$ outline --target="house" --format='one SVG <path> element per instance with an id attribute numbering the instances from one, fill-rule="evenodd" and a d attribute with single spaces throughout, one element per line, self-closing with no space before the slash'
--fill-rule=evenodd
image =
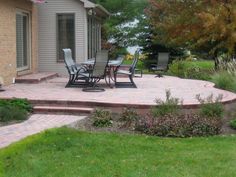
<path id="1" fill-rule="evenodd" d="M 63 61 L 62 48 L 71 48 L 73 51 L 73 56 L 77 63 L 90 58 L 94 57 L 96 51 L 101 48 L 101 22 L 110 15 L 102 6 L 93 3 L 87 0 L 48 0 L 44 3 L 37 4 L 36 1 L 44 1 L 42 0 L 0 0 L 0 23 L 1 21 L 0 30 L 0 83 L 6 85 L 13 83 L 17 76 L 38 72 L 57 72 L 60 74 L 65 74 L 66 72 Z"/>
<path id="2" fill-rule="evenodd" d="M 71 48 L 73 52 L 73 57 L 76 62 L 80 62 L 84 61 L 89 58 L 93 58 L 97 50 L 101 49 L 101 24 L 103 20 L 109 16 L 109 13 L 101 6 L 93 3 L 87 0 L 47 0 L 47 3 L 41 4 L 38 5 L 38 16 L 39 48 L 39 62 L 38 68 L 40 72 L 56 72 L 62 75 L 67 74 L 63 60 L 64 59 L 62 49 L 65 48 Z"/>
<path id="3" fill-rule="evenodd" d="M 1 0 L 0 3 L 0 25 L 0 83 L 6 85 L 14 82 L 14 78 L 19 75 L 22 75 L 38 71 L 37 70 L 38 64 L 38 29 L 37 18 L 38 14 L 36 5 L 32 1 L 28 0 Z"/>

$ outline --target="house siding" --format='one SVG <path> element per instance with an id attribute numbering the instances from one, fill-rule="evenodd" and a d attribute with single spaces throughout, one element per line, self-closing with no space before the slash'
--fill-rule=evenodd
<path id="1" fill-rule="evenodd" d="M 37 72 L 37 64 L 38 50 L 37 41 L 38 37 L 37 30 L 37 10 L 34 4 L 27 0 L 0 0 L 0 23 L 1 21 L 0 30 L 0 83 L 4 85 L 12 84 L 14 78 L 18 75 L 30 73 Z M 31 44 L 30 49 L 31 47 L 31 62 L 30 69 L 23 72 L 17 72 L 16 65 L 16 13 L 18 9 L 26 11 L 30 13 L 31 24 L 30 28 L 31 32 L 30 36 Z"/>
<path id="2" fill-rule="evenodd" d="M 64 63 L 58 63 L 57 60 L 57 21 L 56 23 L 57 14 L 66 13 L 71 13 L 75 14 L 75 58 L 76 62 L 80 62 L 84 61 L 87 57 L 87 21 L 86 10 L 83 5 L 79 0 L 47 0 L 47 3 L 38 5 L 39 22 L 39 72 L 46 72 L 50 71 L 52 72 L 56 72 L 62 75 L 68 74 L 67 73 Z"/>

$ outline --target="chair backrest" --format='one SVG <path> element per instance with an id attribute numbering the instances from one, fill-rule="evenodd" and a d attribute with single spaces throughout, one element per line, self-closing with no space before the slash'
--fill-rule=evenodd
<path id="1" fill-rule="evenodd" d="M 133 75 L 135 72 L 135 70 L 138 62 L 138 58 L 134 58 L 133 62 L 129 69 L 129 70 Z"/>
<path id="2" fill-rule="evenodd" d="M 132 63 L 129 69 L 130 72 L 134 74 L 138 61 L 139 57 L 139 53 L 137 50 L 134 55 L 134 58 Z"/>
<path id="3" fill-rule="evenodd" d="M 169 53 L 163 53 L 165 52 L 161 53 L 158 53 L 158 57 L 157 64 L 158 67 L 163 67 L 161 68 L 167 69 L 169 60 Z"/>
<path id="4" fill-rule="evenodd" d="M 121 65 L 125 57 L 124 55 L 119 55 L 116 59 L 118 62 L 119 60 L 119 65 Z"/>
<path id="5" fill-rule="evenodd" d="M 74 72 L 76 72 L 77 68 L 73 59 L 72 58 L 72 53 L 71 49 L 62 49 L 64 53 L 64 61 L 67 69 L 69 73 Z"/>
<path id="6" fill-rule="evenodd" d="M 97 51 L 94 64 L 93 67 L 92 77 L 102 78 L 104 77 L 106 73 L 106 69 L 108 62 L 108 51 L 106 50 L 99 50 L 101 51 Z"/>

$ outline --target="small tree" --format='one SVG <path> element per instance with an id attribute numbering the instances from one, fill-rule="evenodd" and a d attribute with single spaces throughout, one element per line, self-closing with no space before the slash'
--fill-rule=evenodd
<path id="1" fill-rule="evenodd" d="M 217 55 L 221 53 L 227 53 L 231 55 L 231 56 L 235 55 L 236 47 L 236 0 L 200 0 L 196 1 L 182 0 L 149 0 L 150 5 L 147 12 L 151 18 L 151 23 L 157 30 L 161 32 L 161 35 L 156 35 L 154 38 L 157 40 L 170 45 L 171 46 L 179 46 L 188 48 L 192 50 L 201 50 L 203 49 L 211 54 L 215 61 L 216 69 L 218 65 Z"/>

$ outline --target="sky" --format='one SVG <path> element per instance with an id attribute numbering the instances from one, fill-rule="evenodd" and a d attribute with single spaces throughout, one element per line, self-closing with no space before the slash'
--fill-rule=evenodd
<path id="1" fill-rule="evenodd" d="M 134 54 L 135 52 L 138 48 L 138 46 L 133 46 L 135 47 L 128 47 L 127 49 L 130 54 Z"/>

